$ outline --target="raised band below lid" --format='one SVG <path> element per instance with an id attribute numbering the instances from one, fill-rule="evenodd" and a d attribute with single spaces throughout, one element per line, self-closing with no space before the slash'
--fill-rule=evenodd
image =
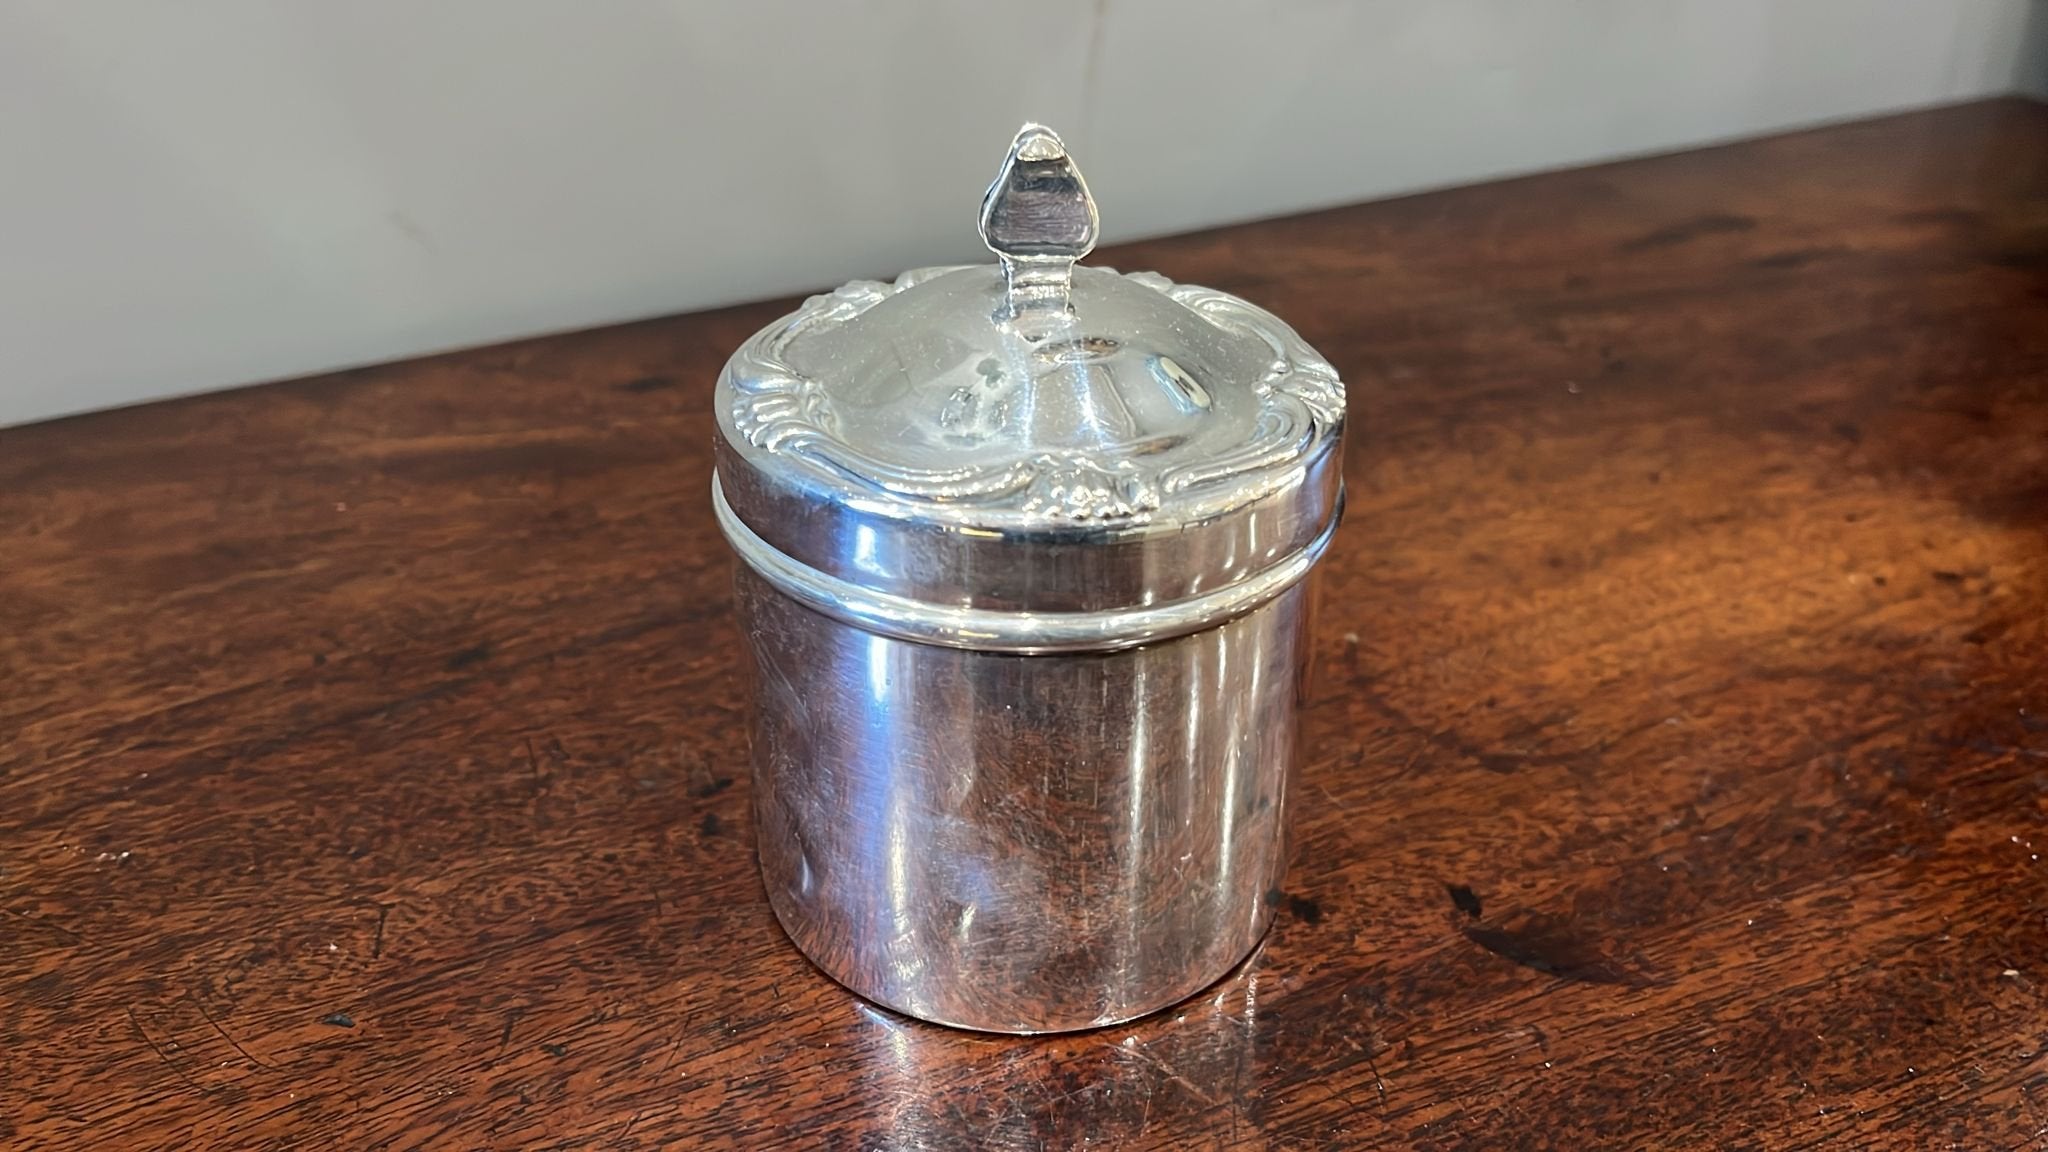
<path id="1" fill-rule="evenodd" d="M 712 495 L 719 525 L 742 562 L 773 586 L 815 611 L 874 633 L 898 639 L 948 647 L 1026 655 L 1127 649 L 1198 632 L 1246 614 L 1303 580 L 1333 539 L 1341 514 L 1341 492 L 1337 512 L 1315 540 L 1242 581 L 1184 599 L 1127 608 L 1069 612 L 1015 611 L 937 604 L 888 593 L 839 578 L 792 560 L 749 529 L 730 508 L 716 475 Z"/>

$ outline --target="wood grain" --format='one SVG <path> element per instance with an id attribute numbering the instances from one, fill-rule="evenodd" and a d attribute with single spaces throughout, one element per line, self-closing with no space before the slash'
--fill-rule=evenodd
<path id="1" fill-rule="evenodd" d="M 753 869 L 728 562 L 707 507 L 710 381 L 728 351 L 785 305 L 737 308 L 0 431 L 0 1143 L 19 1148 L 1188 1148 L 2038 1148 L 2048 1122 L 2048 410 L 2048 107 L 2003 100 L 1222 230 L 1108 251 L 1100 261 L 1234 290 L 1288 317 L 1351 381 L 1350 516 L 1328 563 L 1290 911 L 1246 969 L 1173 1013 L 1100 1033 L 1031 1042 L 952 1034 L 869 1010 L 807 967 L 774 926 Z"/>

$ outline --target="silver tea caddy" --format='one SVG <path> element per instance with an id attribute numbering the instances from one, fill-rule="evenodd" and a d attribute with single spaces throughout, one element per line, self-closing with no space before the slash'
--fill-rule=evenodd
<path id="1" fill-rule="evenodd" d="M 1057 135 L 1030 124 L 1019 133 L 981 207 L 980 232 L 999 264 L 911 270 L 891 283 L 856 282 L 810 300 L 742 345 L 717 382 L 714 509 L 735 552 L 737 601 L 754 671 L 751 749 L 758 852 L 769 901 L 792 941 L 823 971 L 866 999 L 929 1022 L 994 1032 L 1040 1033 L 1108 1026 L 1176 1003 L 1224 976 L 1258 945 L 1284 875 L 1312 602 L 1310 573 L 1340 519 L 1344 389 L 1333 369 L 1280 320 L 1235 296 L 1150 275 L 1076 265 L 1097 239 L 1096 205 Z"/>

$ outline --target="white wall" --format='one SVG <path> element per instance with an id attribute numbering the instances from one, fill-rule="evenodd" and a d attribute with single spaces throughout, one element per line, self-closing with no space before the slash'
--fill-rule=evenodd
<path id="1" fill-rule="evenodd" d="M 0 423 L 806 289 L 922 263 L 974 259 L 977 199 L 1019 121 L 1038 118 L 1060 129 L 1090 177 L 1110 241 L 2012 89 L 2024 70 L 2028 0 L 1037 0 L 1020 4 L 917 0 L 0 0 Z"/>

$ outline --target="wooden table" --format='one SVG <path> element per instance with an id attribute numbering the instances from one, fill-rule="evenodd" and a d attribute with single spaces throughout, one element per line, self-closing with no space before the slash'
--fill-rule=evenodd
<path id="1" fill-rule="evenodd" d="M 1290 909 L 1244 971 L 1167 1015 L 1092 1034 L 1032 1041 L 953 1034 L 869 1009 L 807 967 L 771 920 L 754 869 L 728 558 L 707 506 L 710 383 L 728 351 L 787 303 L 731 309 L 0 431 L 0 1143 L 23 1148 L 903 1147 L 2040 1148 L 2048 1136 L 2048 455 L 2048 106 L 1997 101 L 1132 245 L 1101 258 L 1239 292 L 1287 316 L 1351 381 L 1350 516 L 1328 563 Z"/>

